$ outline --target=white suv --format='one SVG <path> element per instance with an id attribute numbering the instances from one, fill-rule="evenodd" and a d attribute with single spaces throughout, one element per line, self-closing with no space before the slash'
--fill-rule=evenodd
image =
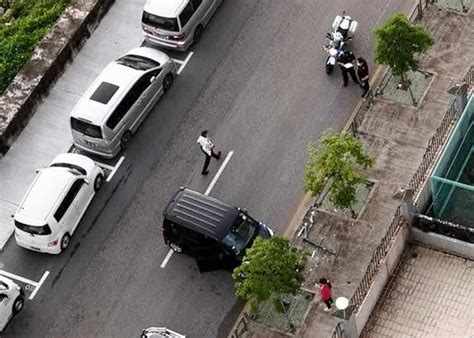
<path id="1" fill-rule="evenodd" d="M 24 293 L 21 287 L 8 278 L 0 275 L 0 332 L 3 330 L 13 315 L 17 314 L 23 309 L 24 303 Z"/>
<path id="2" fill-rule="evenodd" d="M 58 155 L 47 168 L 41 169 L 23 199 L 14 217 L 15 235 L 16 243 L 20 246 L 30 250 L 54 254 L 58 254 L 69 246 L 70 239 L 95 194 L 102 186 L 104 179 L 103 170 L 91 159 L 83 155 L 67 153 Z"/>

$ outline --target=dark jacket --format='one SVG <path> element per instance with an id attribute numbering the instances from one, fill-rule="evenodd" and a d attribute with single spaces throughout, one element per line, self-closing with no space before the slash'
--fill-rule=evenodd
<path id="1" fill-rule="evenodd" d="M 358 77 L 361 82 L 364 81 L 362 82 L 368 81 L 369 69 L 367 64 L 366 63 L 362 63 L 357 69 L 357 73 Z M 364 79 L 365 78 L 367 79 Z"/>

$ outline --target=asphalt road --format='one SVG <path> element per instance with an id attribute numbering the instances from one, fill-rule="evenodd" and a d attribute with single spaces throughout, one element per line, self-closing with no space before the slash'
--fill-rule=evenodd
<path id="1" fill-rule="evenodd" d="M 413 3 L 408 0 L 327 1 L 299 0 L 224 0 L 198 45 L 192 48 L 194 55 L 170 91 L 163 97 L 137 133 L 123 163 L 110 183 L 106 184 L 96 197 L 75 234 L 69 250 L 60 256 L 43 255 L 18 248 L 12 239 L 0 256 L 6 270 L 38 282 L 46 269 L 51 272 L 33 301 L 28 301 L 22 313 L 11 321 L 1 337 L 135 337 L 143 327 L 166 326 L 191 337 L 212 337 L 226 334 L 242 305 L 234 298 L 230 274 L 224 270 L 200 274 L 192 258 L 174 254 L 164 269 L 159 267 L 168 252 L 161 235 L 162 210 L 171 197 L 181 185 L 204 192 L 216 173 L 219 163 L 213 160 L 207 178 L 200 175 L 204 158 L 195 142 L 201 130 L 208 129 L 217 146 L 225 154 L 233 149 L 233 155 L 210 195 L 234 205 L 247 208 L 252 215 L 281 233 L 290 220 L 303 196 L 303 179 L 307 142 L 317 140 L 326 127 L 342 128 L 361 94 L 360 87 L 351 84 L 344 89 L 339 71 L 328 78 L 324 72 L 325 55 L 321 46 L 334 17 L 344 9 L 361 22 L 353 44 L 355 53 L 370 59 L 373 43 L 372 29 L 396 10 L 408 11 Z M 129 19 L 139 22 L 140 16 Z"/>

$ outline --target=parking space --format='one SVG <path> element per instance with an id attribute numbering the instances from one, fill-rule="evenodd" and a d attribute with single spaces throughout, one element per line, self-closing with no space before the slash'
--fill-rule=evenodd
<path id="1" fill-rule="evenodd" d="M 13 280 L 16 283 L 21 286 L 25 293 L 26 299 L 33 300 L 38 293 L 42 286 L 45 281 L 49 275 L 49 271 L 44 271 L 44 272 L 38 281 L 33 280 L 4 270 L 5 269 L 0 269 L 0 275 L 1 275 Z M 3 264 L 0 264 L 1 267 L 3 268 Z"/>

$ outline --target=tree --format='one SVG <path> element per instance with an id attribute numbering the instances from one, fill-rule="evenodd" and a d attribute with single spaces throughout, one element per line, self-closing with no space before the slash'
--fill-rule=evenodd
<path id="1" fill-rule="evenodd" d="M 295 293 L 303 280 L 303 269 L 306 263 L 306 255 L 298 249 L 291 247 L 288 240 L 278 236 L 268 239 L 256 238 L 251 248 L 247 250 L 246 254 L 241 265 L 234 270 L 232 275 L 235 282 L 235 291 L 237 296 L 250 302 L 251 306 L 252 312 L 256 313 L 259 304 L 268 299 L 272 300 L 277 309 L 281 309 L 281 296 Z"/>
<path id="2" fill-rule="evenodd" d="M 306 164 L 305 191 L 310 192 L 314 196 L 318 196 L 323 190 L 326 184 L 328 184 L 330 202 L 337 208 L 350 208 L 356 201 L 356 186 L 367 179 L 357 172 L 362 167 L 364 169 L 373 165 L 373 160 L 369 155 L 364 152 L 362 145 L 356 138 L 344 132 L 338 133 L 333 133 L 326 131 L 321 138 L 321 145 L 318 150 L 311 142 L 308 146 L 308 152 L 309 158 Z"/>
<path id="3" fill-rule="evenodd" d="M 406 72 L 418 69 L 418 63 L 414 55 L 424 53 L 435 43 L 430 35 L 422 26 L 412 25 L 403 13 L 397 13 L 392 16 L 384 25 L 375 31 L 376 41 L 375 60 L 380 64 L 388 65 L 392 70 L 393 74 L 400 77 L 401 85 L 403 89 L 407 89 L 409 85 L 406 76 Z"/>

